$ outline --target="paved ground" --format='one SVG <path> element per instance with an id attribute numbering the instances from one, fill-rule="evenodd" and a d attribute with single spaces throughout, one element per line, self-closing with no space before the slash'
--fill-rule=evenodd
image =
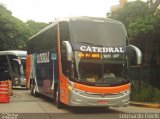
<path id="1" fill-rule="evenodd" d="M 160 117 L 160 109 L 153 108 L 149 108 L 136 106 L 132 106 L 115 108 L 81 108 L 83 107 L 78 108 L 74 108 L 56 109 L 58 108 L 54 105 L 52 100 L 44 97 L 42 96 L 38 97 L 34 97 L 30 95 L 30 91 L 24 89 L 18 88 L 13 90 L 13 96 L 11 96 L 10 103 L 2 104 L 1 102 L 0 107 L 0 119 L 13 119 L 13 118 L 3 118 L 9 116 L 6 114 L 14 114 L 10 116 L 12 116 L 16 117 L 17 115 L 17 118 L 14 118 L 15 119 L 37 119 L 35 118 L 42 119 L 53 119 L 51 118 L 57 119 L 61 119 L 65 117 L 65 119 L 80 119 L 84 118 L 89 119 L 108 119 L 106 118 L 113 119 L 111 118 L 118 119 L 124 118 L 130 119 L 126 116 L 128 116 L 128 112 L 130 114 L 138 113 L 137 114 L 133 116 L 141 116 L 142 119 L 150 119 L 144 114 L 148 114 L 152 113 L 157 115 L 153 118 L 155 119 L 159 119 Z M 142 115 L 137 115 L 140 114 Z M 141 117 L 136 117 L 139 118 Z"/>

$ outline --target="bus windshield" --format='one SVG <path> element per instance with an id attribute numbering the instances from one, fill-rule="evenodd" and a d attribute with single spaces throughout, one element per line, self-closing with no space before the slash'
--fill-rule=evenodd
<path id="1" fill-rule="evenodd" d="M 80 83 L 97 86 L 115 86 L 119 85 L 126 84 L 130 81 L 128 80 L 127 79 L 127 63 L 126 58 L 127 58 L 125 54 L 122 54 L 118 56 L 120 57 L 113 58 L 101 59 L 85 58 L 79 57 L 79 51 L 76 51 L 75 54 L 76 55 L 75 62 L 75 80 Z"/>
<path id="2" fill-rule="evenodd" d="M 20 74 L 25 76 L 26 74 L 25 75 L 26 69 L 26 58 L 21 58 L 20 73 Z"/>
<path id="3" fill-rule="evenodd" d="M 75 80 L 82 83 L 91 85 L 95 85 L 100 86 L 98 85 L 109 86 L 115 86 L 119 85 L 126 84 L 128 83 L 127 76 L 127 57 L 125 53 L 126 39 L 127 35 L 125 29 L 125 27 L 120 23 L 102 20 L 72 20 L 70 23 L 70 33 L 71 38 L 70 40 L 74 51 L 75 59 Z"/>
<path id="4" fill-rule="evenodd" d="M 126 38 L 127 36 L 125 28 L 122 24 L 119 23 L 119 24 L 111 22 L 99 21 L 91 21 L 75 20 L 77 21 L 72 20 L 70 23 L 71 37 L 71 42 L 76 42 L 87 43 L 94 44 L 100 46 L 125 46 L 126 44 Z"/>

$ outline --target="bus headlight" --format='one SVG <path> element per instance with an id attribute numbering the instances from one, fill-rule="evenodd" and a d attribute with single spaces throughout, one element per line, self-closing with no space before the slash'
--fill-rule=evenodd
<path id="1" fill-rule="evenodd" d="M 71 92 L 78 94 L 82 94 L 86 91 L 84 91 L 74 88 L 74 83 L 70 81 L 69 80 L 68 87 L 69 91 L 73 91 Z"/>
<path id="2" fill-rule="evenodd" d="M 68 83 L 68 87 L 69 91 L 73 91 L 72 90 L 74 87 L 74 83 L 70 81 Z"/>
<path id="3" fill-rule="evenodd" d="M 72 86 L 68 85 L 69 92 L 70 91 L 74 88 Z"/>

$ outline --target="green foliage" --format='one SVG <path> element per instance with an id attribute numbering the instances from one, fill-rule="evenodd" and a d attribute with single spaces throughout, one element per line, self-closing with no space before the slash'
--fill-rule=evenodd
<path id="1" fill-rule="evenodd" d="M 0 5 L 0 51 L 3 50 L 7 50 L 24 49 L 25 51 L 26 47 L 26 43 L 27 39 L 35 33 L 43 28 L 48 24 L 44 23 L 35 22 L 31 20 L 26 23 L 25 23 L 18 19 L 13 16 L 12 15 L 12 14 L 7 8 L 2 5 Z"/>
<path id="2" fill-rule="evenodd" d="M 157 58 L 160 57 L 160 12 L 156 12 L 155 9 L 151 9 L 148 7 L 148 3 L 147 3 L 140 1 L 136 1 L 134 2 L 130 2 L 125 4 L 123 8 L 121 8 L 116 11 L 111 12 L 108 16 L 110 18 L 116 19 L 122 22 L 126 26 L 129 38 L 130 45 L 131 44 L 133 44 L 139 47 L 142 52 L 143 60 L 143 65 L 148 65 L 155 66 L 160 65 L 160 64 L 157 63 L 159 59 Z M 150 85 L 147 85 L 142 82 L 141 88 L 136 86 L 139 86 L 139 82 L 135 82 L 134 85 L 132 85 L 131 99 L 134 101 L 152 102 L 156 102 L 160 103 L 160 90 L 155 88 Z"/>
<path id="3" fill-rule="evenodd" d="M 30 29 L 32 33 L 33 34 L 34 34 L 42 29 L 48 25 L 47 23 L 37 22 L 36 22 L 32 20 L 28 20 L 26 23 L 27 25 Z"/>
<path id="4" fill-rule="evenodd" d="M 151 86 L 152 85 L 144 85 L 144 81 L 143 84 L 141 87 L 141 89 L 135 88 L 136 87 L 139 85 L 133 85 L 135 86 L 131 88 L 131 92 L 132 90 L 131 95 L 131 100 L 133 101 L 148 102 L 153 102 L 160 103 L 160 90 Z"/>
<path id="5" fill-rule="evenodd" d="M 3 5 L 0 5 L 0 42 L 1 42 L 0 46 L 0 50 L 5 50 L 22 49 L 24 46 L 25 48 L 26 43 L 25 43 L 27 38 L 28 38 L 30 34 L 29 30 L 30 31 L 27 26 L 23 22 L 16 18 L 12 16 L 11 12 L 6 9 Z"/>
<path id="6" fill-rule="evenodd" d="M 147 33 L 152 33 L 154 30 L 155 17 L 151 16 L 147 16 L 145 17 L 138 17 L 135 21 L 130 23 L 129 26 L 128 33 L 130 37 L 136 37 L 134 36 L 138 37 L 142 35 L 144 35 L 142 36 L 149 34 Z"/>
<path id="7" fill-rule="evenodd" d="M 125 24 L 126 28 L 128 33 L 129 39 L 130 44 L 133 44 L 139 47 L 142 52 L 143 56 L 143 64 L 149 64 L 152 62 L 150 62 L 152 57 L 157 57 L 156 61 L 157 59 L 158 61 L 158 56 L 160 56 L 160 43 L 159 45 L 160 39 L 160 23 L 160 14 L 156 13 L 155 15 L 155 11 L 154 11 L 147 6 L 149 6 L 148 3 L 143 2 L 138 0 L 138 1 L 126 3 L 123 8 L 121 8 L 118 10 L 111 12 L 108 16 L 108 17 L 119 20 L 120 21 Z"/>
<path id="8" fill-rule="evenodd" d="M 129 2 L 125 4 L 123 8 L 117 9 L 119 10 L 113 11 L 111 12 L 108 17 L 111 18 L 116 19 L 124 23 L 127 29 L 128 29 L 129 24 L 137 19 L 137 18 L 142 17 L 147 17 L 145 16 L 149 15 L 153 13 L 153 11 L 149 9 L 148 4 L 144 2 L 138 0 L 138 1 L 133 2 Z"/>

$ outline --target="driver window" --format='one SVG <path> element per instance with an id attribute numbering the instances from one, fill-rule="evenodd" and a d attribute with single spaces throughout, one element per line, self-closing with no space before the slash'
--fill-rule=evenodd
<path id="1" fill-rule="evenodd" d="M 69 41 L 70 37 L 69 30 L 69 26 L 68 22 L 60 22 L 60 39 L 61 45 L 60 43 L 61 51 L 61 57 L 62 71 L 64 75 L 68 77 L 70 75 L 69 71 L 70 73 L 70 64 L 67 60 L 67 53 L 66 48 L 62 43 L 62 41 Z"/>

